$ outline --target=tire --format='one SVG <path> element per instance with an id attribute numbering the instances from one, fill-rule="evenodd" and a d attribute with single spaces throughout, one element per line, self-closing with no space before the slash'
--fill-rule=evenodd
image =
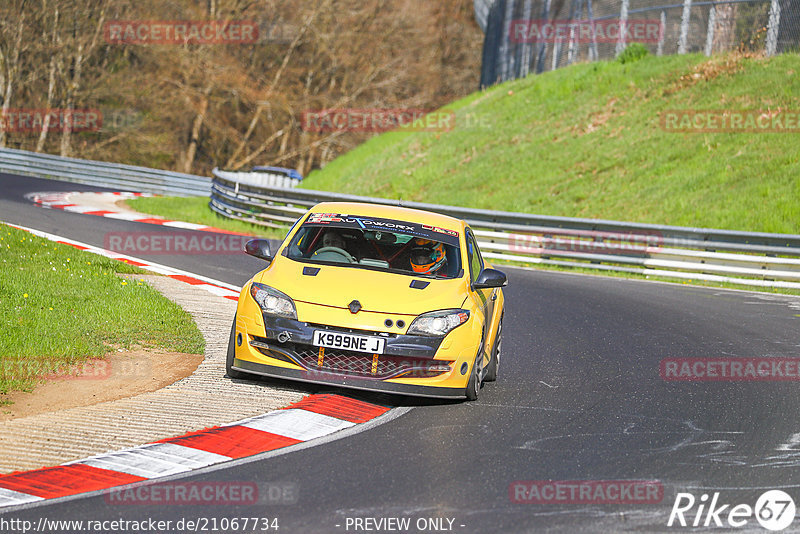
<path id="1" fill-rule="evenodd" d="M 236 316 L 234 316 L 228 347 L 226 361 L 226 375 L 232 379 L 242 379 L 247 377 L 246 374 L 232 368 L 235 355 L 235 347 L 236 339 L 235 341 L 236 329 Z"/>
<path id="2" fill-rule="evenodd" d="M 479 365 L 479 361 L 482 355 L 483 345 L 476 356 L 471 372 L 471 376 L 465 389 L 465 396 L 468 401 L 473 401 L 477 400 L 481 386 L 481 378 L 480 380 L 481 369 Z"/>
<path id="3" fill-rule="evenodd" d="M 487 371 L 483 381 L 487 382 L 497 381 L 497 378 L 500 364 L 501 354 L 502 332 L 503 317 L 501 316 L 499 323 L 495 341 L 490 360 L 487 366 Z"/>

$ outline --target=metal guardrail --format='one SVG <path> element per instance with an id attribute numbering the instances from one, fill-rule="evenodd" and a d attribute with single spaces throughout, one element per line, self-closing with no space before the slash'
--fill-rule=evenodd
<path id="1" fill-rule="evenodd" d="M 261 187 L 270 187 L 289 188 L 297 186 L 303 178 L 296 171 L 274 167 L 255 167 L 252 172 L 224 171 L 214 168 L 215 174 L 237 183 L 244 183 L 252 186 Z"/>
<path id="2" fill-rule="evenodd" d="M 541 264 L 679 278 L 727 282 L 743 285 L 800 289 L 800 235 L 773 234 L 657 225 L 601 220 L 534 215 L 392 200 L 285 187 L 262 186 L 264 175 L 260 174 L 255 182 L 247 173 L 228 173 L 214 168 L 214 180 L 204 177 L 142 167 L 63 157 L 12 149 L 0 149 L 0 171 L 44 178 L 49 178 L 123 190 L 186 196 L 210 196 L 210 208 L 225 217 L 248 221 L 268 227 L 285 227 L 293 223 L 310 207 L 322 201 L 366 202 L 427 210 L 466 220 L 472 227 L 486 257 L 527 264 Z"/>
<path id="3" fill-rule="evenodd" d="M 486 257 L 527 264 L 541 264 L 687 279 L 725 282 L 753 286 L 800 289 L 800 235 L 776 234 L 656 225 L 603 220 L 534 215 L 392 200 L 293 188 L 259 187 L 231 180 L 229 176 L 215 169 L 211 191 L 210 208 L 223 216 L 271 227 L 284 227 L 292 224 L 311 206 L 324 201 L 364 202 L 413 208 L 436 212 L 465 220 L 470 224 Z"/>
<path id="4" fill-rule="evenodd" d="M 12 173 L 42 178 L 55 179 L 102 187 L 112 188 L 122 191 L 134 191 L 168 195 L 189 196 L 209 196 L 211 187 L 211 180 L 206 177 L 136 166 L 65 157 L 14 149 L 0 148 L 0 172 Z"/>

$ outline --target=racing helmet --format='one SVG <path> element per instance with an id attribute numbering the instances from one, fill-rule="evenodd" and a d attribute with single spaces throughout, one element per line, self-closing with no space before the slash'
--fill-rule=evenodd
<path id="1" fill-rule="evenodd" d="M 413 272 L 422 274 L 434 274 L 446 263 L 446 257 L 443 243 L 425 239 L 417 238 L 415 242 L 416 247 L 412 249 L 410 255 L 410 261 Z"/>

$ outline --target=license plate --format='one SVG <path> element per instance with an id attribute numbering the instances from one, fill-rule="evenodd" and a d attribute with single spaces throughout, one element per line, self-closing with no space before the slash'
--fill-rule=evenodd
<path id="1" fill-rule="evenodd" d="M 380 337 L 370 336 L 356 335 L 344 333 L 316 330 L 313 335 L 313 345 L 329 348 L 335 348 L 354 351 L 377 354 L 384 354 L 385 339 Z"/>

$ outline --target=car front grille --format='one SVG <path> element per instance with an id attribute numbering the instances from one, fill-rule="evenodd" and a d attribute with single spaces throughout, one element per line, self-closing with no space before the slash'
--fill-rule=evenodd
<path id="1" fill-rule="evenodd" d="M 259 351 L 268 356 L 286 361 L 291 361 L 309 371 L 362 377 L 376 379 L 399 378 L 425 378 L 437 376 L 450 370 L 449 366 L 452 362 L 446 361 L 397 356 L 378 355 L 328 348 L 323 349 L 311 345 L 295 343 L 275 344 L 266 338 L 254 337 L 251 342 Z"/>
<path id="2" fill-rule="evenodd" d="M 296 354 L 302 366 L 310 370 L 383 379 L 403 376 L 408 377 L 430 377 L 438 375 L 446 371 L 442 366 L 449 363 L 427 359 L 409 358 L 396 356 L 374 355 L 336 349 L 325 349 L 321 351 L 318 347 L 306 345 L 296 345 Z"/>
<path id="3" fill-rule="evenodd" d="M 300 343 L 292 343 L 276 344 L 274 340 L 253 336 L 250 343 L 266 356 L 285 361 L 290 361 L 311 372 L 345 375 L 382 380 L 389 378 L 430 378 L 449 371 L 451 362 L 426 358 L 417 358 L 369 354 L 339 349 L 322 348 Z"/>

